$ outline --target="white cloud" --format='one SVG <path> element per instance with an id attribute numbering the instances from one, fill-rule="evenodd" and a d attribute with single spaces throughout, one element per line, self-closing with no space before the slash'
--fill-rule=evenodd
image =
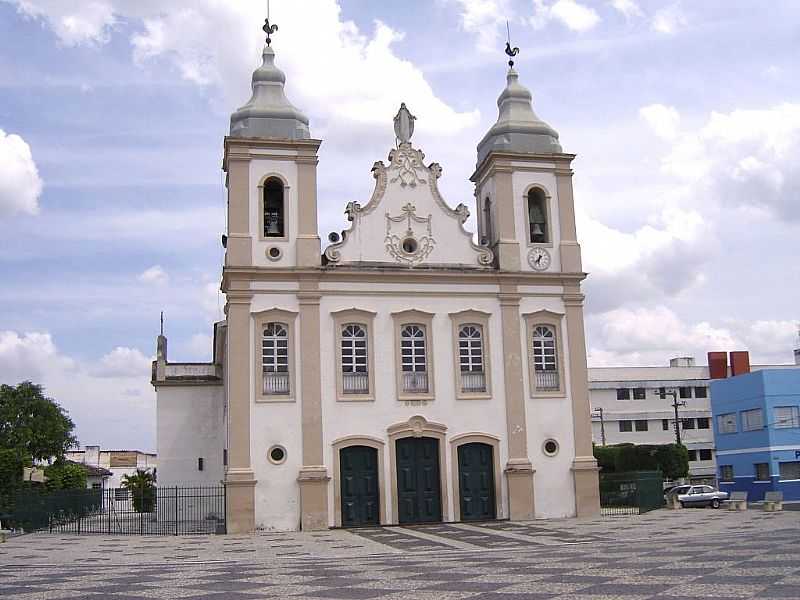
<path id="1" fill-rule="evenodd" d="M 14 331 L 0 331 L 0 382 L 12 385 L 27 380 L 44 385 L 47 394 L 67 410 L 76 425 L 76 433 L 82 443 L 99 443 L 104 446 L 155 448 L 154 424 L 155 412 L 154 392 L 150 382 L 150 360 L 137 349 L 118 347 L 97 361 L 79 360 L 66 355 L 60 351 L 49 333 L 44 332 L 20 334 Z"/>
<path id="2" fill-rule="evenodd" d="M 210 361 L 213 353 L 213 336 L 202 333 L 193 334 L 184 347 L 186 351 L 189 355 L 191 360 L 197 360 Z"/>
<path id="3" fill-rule="evenodd" d="M 159 285 L 165 285 L 169 280 L 169 276 L 160 265 L 154 265 L 143 272 L 138 276 L 138 280 L 144 283 Z"/>
<path id="4" fill-rule="evenodd" d="M 671 140 L 677 137 L 680 120 L 680 116 L 678 112 L 674 107 L 661 104 L 653 104 L 640 108 L 639 116 L 644 120 L 653 132 L 659 137 L 666 140 Z"/>
<path id="5" fill-rule="evenodd" d="M 534 13 L 529 20 L 530 25 L 535 29 L 540 29 L 547 25 L 551 20 L 556 20 L 572 31 L 585 32 L 595 27 L 600 21 L 600 17 L 594 9 L 574 0 L 557 0 L 552 4 L 548 4 L 543 0 L 533 0 Z"/>
<path id="6" fill-rule="evenodd" d="M 758 208 L 784 218 L 795 220 L 800 219 L 800 160 L 800 104 L 786 103 L 766 109 L 735 110 L 729 113 L 712 113 L 705 124 L 697 130 L 680 132 L 675 138 L 670 152 L 663 158 L 662 168 L 665 173 L 702 188 L 706 196 L 720 204 L 748 209 Z"/>
<path id="7" fill-rule="evenodd" d="M 8 134 L 0 128 L 0 217 L 22 213 L 35 214 L 39 211 L 38 200 L 42 190 L 43 184 L 32 156 L 31 148 L 20 136 L 13 134 Z"/>
<path id="8" fill-rule="evenodd" d="M 688 20 L 679 4 L 675 4 L 659 9 L 653 16 L 651 24 L 652 29 L 660 33 L 671 35 L 688 26 Z"/>
<path id="9" fill-rule="evenodd" d="M 505 33 L 505 26 L 506 20 L 513 22 L 513 10 L 508 0 L 454 0 L 460 7 L 462 29 L 467 32 L 476 34 L 477 48 L 483 51 L 497 51 L 501 35 Z"/>
<path id="10" fill-rule="evenodd" d="M 635 17 L 643 17 L 644 13 L 635 0 L 612 0 L 611 5 L 615 9 L 628 19 Z"/>
<path id="11" fill-rule="evenodd" d="M 19 12 L 33 18 L 41 18 L 47 21 L 50 26 L 58 36 L 62 43 L 68 46 L 73 46 L 81 44 L 100 44 L 107 43 L 111 27 L 116 23 L 111 1 L 92 0 L 78 3 L 61 0 L 17 0 L 16 4 Z"/>

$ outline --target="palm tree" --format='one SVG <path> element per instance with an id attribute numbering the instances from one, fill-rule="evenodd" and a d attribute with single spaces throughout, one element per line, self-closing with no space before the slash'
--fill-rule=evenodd
<path id="1" fill-rule="evenodd" d="M 148 470 L 139 469 L 133 474 L 127 474 L 122 477 L 122 487 L 130 491 L 133 496 L 133 506 L 135 511 L 141 513 L 146 513 L 153 512 L 155 504 L 156 494 L 155 481 L 156 483 L 155 475 Z"/>

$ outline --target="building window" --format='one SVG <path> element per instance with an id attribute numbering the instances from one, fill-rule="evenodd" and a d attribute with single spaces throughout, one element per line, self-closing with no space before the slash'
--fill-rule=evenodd
<path id="1" fill-rule="evenodd" d="M 706 417 L 704 418 L 697 418 L 697 429 L 710 429 L 710 419 Z"/>
<path id="2" fill-rule="evenodd" d="M 128 501 L 128 488 L 114 488 L 114 501 Z"/>
<path id="3" fill-rule="evenodd" d="M 484 202 L 483 211 L 483 220 L 484 224 L 481 241 L 482 245 L 490 245 L 493 243 L 492 220 L 492 212 L 491 201 L 489 197 L 486 197 Z"/>
<path id="4" fill-rule="evenodd" d="M 763 413 L 762 409 L 752 409 L 750 410 L 742 411 L 742 431 L 751 431 L 763 429 L 764 425 L 763 420 Z"/>
<path id="5" fill-rule="evenodd" d="M 648 431 L 648 421 L 646 420 L 636 420 L 635 423 L 635 430 L 638 432 L 643 432 Z"/>
<path id="6" fill-rule="evenodd" d="M 679 387 L 679 397 L 682 399 L 687 399 L 692 397 L 692 388 L 690 387 Z"/>
<path id="7" fill-rule="evenodd" d="M 645 400 L 646 398 L 646 392 L 645 388 L 634 388 L 633 391 L 633 399 L 636 400 Z"/>
<path id="8" fill-rule="evenodd" d="M 769 463 L 754 463 L 755 477 L 755 481 L 770 481 L 769 467 Z"/>
<path id="9" fill-rule="evenodd" d="M 262 336 L 262 355 L 263 395 L 288 395 L 290 391 L 289 378 L 289 354 L 288 327 L 285 323 L 269 322 L 264 326 Z"/>
<path id="10" fill-rule="evenodd" d="M 534 370 L 536 379 L 535 386 L 537 391 L 557 391 L 561 388 L 558 367 L 555 328 L 545 325 L 536 325 L 533 331 L 532 342 Z"/>
<path id="11" fill-rule="evenodd" d="M 202 458 L 198 458 L 198 471 L 203 471 L 204 469 L 204 459 Z"/>
<path id="12" fill-rule="evenodd" d="M 781 480 L 800 480 L 800 461 L 794 461 L 790 462 L 779 462 L 779 472 Z"/>
<path id="13" fill-rule="evenodd" d="M 707 387 L 694 387 L 694 397 L 697 398 L 707 398 Z"/>
<path id="14" fill-rule="evenodd" d="M 631 396 L 630 389 L 628 388 L 619 388 L 616 390 L 617 400 L 630 400 Z"/>
<path id="15" fill-rule="evenodd" d="M 459 328 L 458 336 L 459 364 L 461 376 L 461 392 L 466 393 L 486 392 L 486 385 L 484 363 L 482 325 L 474 324 L 465 324 Z"/>
<path id="16" fill-rule="evenodd" d="M 620 432 L 631 432 L 632 430 L 632 421 L 628 420 L 622 420 L 618 422 Z"/>
<path id="17" fill-rule="evenodd" d="M 403 391 L 409 393 L 428 393 L 426 338 L 425 326 L 418 324 L 409 324 L 403 326 L 401 330 L 401 352 L 402 386 Z"/>
<path id="18" fill-rule="evenodd" d="M 720 480 L 723 481 L 730 482 L 734 481 L 734 473 L 732 465 L 720 465 Z"/>
<path id="19" fill-rule="evenodd" d="M 532 243 L 549 243 L 547 216 L 547 200 L 543 191 L 537 188 L 532 188 L 528 194 L 529 241 Z"/>
<path id="20" fill-rule="evenodd" d="M 698 452 L 699 460 L 704 461 L 708 461 L 712 460 L 712 450 L 710 449 L 700 449 Z"/>
<path id="21" fill-rule="evenodd" d="M 369 394 L 369 383 L 367 341 L 367 331 L 363 325 L 350 323 L 343 326 L 341 332 L 341 349 L 342 389 L 343 394 Z"/>
<path id="22" fill-rule="evenodd" d="M 265 238 L 285 236 L 285 217 L 284 194 L 284 187 L 282 182 L 275 178 L 268 179 L 263 187 L 263 235 Z"/>
<path id="23" fill-rule="evenodd" d="M 669 429 L 669 419 L 662 419 L 662 430 L 664 431 L 668 431 Z"/>
<path id="24" fill-rule="evenodd" d="M 774 408 L 774 428 L 795 428 L 800 427 L 800 408 L 797 406 L 783 406 Z"/>
<path id="25" fill-rule="evenodd" d="M 695 429 L 695 424 L 694 419 L 688 418 L 684 419 L 682 419 L 682 428 L 685 429 Z"/>
<path id="26" fill-rule="evenodd" d="M 730 433 L 737 433 L 737 424 L 736 413 L 728 413 L 726 414 L 717 415 L 717 426 L 719 433 L 723 434 Z"/>
<path id="27" fill-rule="evenodd" d="M 697 460 L 697 450 L 688 450 L 688 461 L 693 462 Z"/>

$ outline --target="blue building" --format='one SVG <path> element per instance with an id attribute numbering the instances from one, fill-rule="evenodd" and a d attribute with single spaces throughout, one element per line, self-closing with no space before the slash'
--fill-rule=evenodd
<path id="1" fill-rule="evenodd" d="M 762 500 L 766 491 L 782 491 L 786 501 L 800 500 L 800 369 L 768 369 L 711 381 L 711 400 L 720 489 L 724 491 L 748 491 L 748 500 L 757 501 Z"/>

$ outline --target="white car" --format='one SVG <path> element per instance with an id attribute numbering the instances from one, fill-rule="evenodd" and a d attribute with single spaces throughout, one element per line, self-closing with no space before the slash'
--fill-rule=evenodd
<path id="1" fill-rule="evenodd" d="M 693 486 L 688 486 L 688 490 L 678 490 L 677 497 L 682 507 L 701 506 L 710 506 L 715 509 L 720 507 L 722 501 L 728 500 L 729 496 L 728 492 L 722 492 L 714 489 L 713 487 L 705 485 L 697 485 Z"/>

